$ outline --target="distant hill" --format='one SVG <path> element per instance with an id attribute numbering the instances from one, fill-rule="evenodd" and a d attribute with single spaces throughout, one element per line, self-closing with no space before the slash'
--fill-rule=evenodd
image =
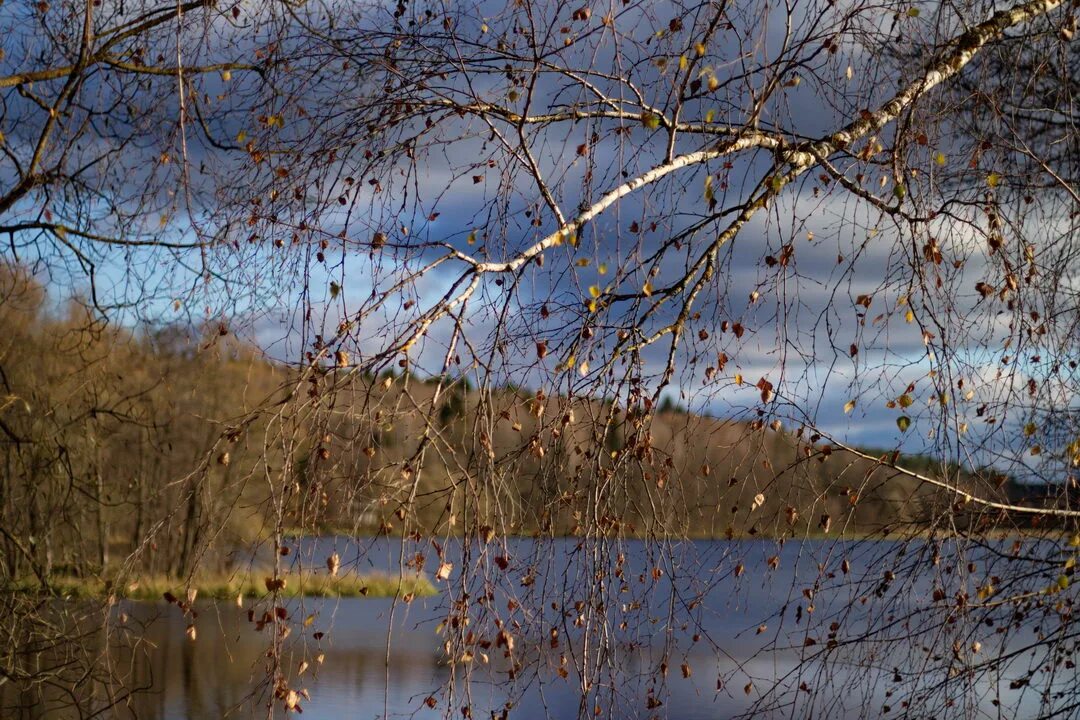
<path id="1" fill-rule="evenodd" d="M 44 311 L 44 290 L 18 268 L 0 268 L 0 515 L 2 560 L 13 575 L 97 572 L 136 552 L 134 566 L 156 574 L 183 575 L 200 562 L 223 561 L 222 550 L 281 531 L 401 532 L 506 534 L 581 533 L 654 537 L 901 533 L 941 527 L 951 530 L 1000 520 L 918 480 L 781 427 L 703 417 L 663 407 L 651 415 L 595 399 L 547 397 L 512 387 L 482 392 L 460 380 L 441 387 L 431 378 L 376 376 L 325 366 L 309 373 L 264 359 L 256 350 L 235 340 L 224 324 L 210 323 L 203 328 L 121 328 L 101 323 L 74 304 L 59 314 Z M 925 475 L 946 476 L 981 495 L 1038 505 L 1040 488 L 1018 485 L 993 474 L 962 473 L 925 457 L 901 459 Z"/>
<path id="2" fill-rule="evenodd" d="M 974 515 L 976 508 L 957 506 L 955 496 L 881 464 L 828 446 L 819 440 L 760 424 L 704 417 L 668 409 L 646 418 L 615 409 L 609 429 L 603 429 L 613 404 L 586 399 L 544 398 L 539 413 L 537 396 L 515 389 L 485 393 L 457 384 L 436 401 L 434 383 L 398 377 L 390 385 L 370 378 L 358 388 L 339 389 L 339 407 L 365 408 L 337 427 L 349 439 L 340 452 L 347 456 L 319 480 L 327 486 L 367 477 L 361 484 L 380 494 L 353 497 L 364 514 L 343 506 L 324 512 L 324 525 L 347 529 L 356 526 L 355 518 L 393 526 L 404 489 L 416 479 L 409 468 L 401 475 L 420 445 L 424 416 L 435 417 L 437 427 L 415 487 L 415 500 L 409 511 L 423 527 L 453 532 L 451 518 L 460 527 L 462 518 L 509 533 L 579 533 L 587 526 L 628 535 L 714 537 L 729 535 L 860 534 L 908 532 L 942 524 L 954 529 L 999 518 Z M 990 472 L 984 477 L 944 467 L 928 457 L 900 458 L 900 464 L 932 477 L 948 473 L 952 480 L 984 497 L 1005 499 L 1013 484 Z M 414 409 L 386 428 L 373 421 L 382 408 L 402 407 L 405 396 Z M 892 459 L 891 451 L 872 451 L 873 455 Z"/>

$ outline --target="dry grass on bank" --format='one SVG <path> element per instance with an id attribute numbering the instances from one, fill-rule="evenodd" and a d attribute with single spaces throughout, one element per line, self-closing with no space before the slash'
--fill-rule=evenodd
<path id="1" fill-rule="evenodd" d="M 4 585 L 3 590 L 22 594 L 51 595 L 67 599 L 85 599 L 105 597 L 110 594 L 132 600 L 149 601 L 166 600 L 168 595 L 182 599 L 187 597 L 189 587 L 195 590 L 198 599 L 230 600 L 242 596 L 246 598 L 261 597 L 269 594 L 266 577 L 262 573 L 199 575 L 189 585 L 185 580 L 163 577 L 142 577 L 120 586 L 101 578 L 81 578 L 69 576 L 50 577 L 45 589 L 37 578 L 24 578 Z M 426 577 L 413 575 L 399 576 L 384 573 L 348 574 L 332 577 L 325 573 L 291 573 L 285 577 L 285 584 L 278 592 L 286 598 L 307 597 L 390 597 L 411 595 L 415 597 L 436 595 L 437 590 Z"/>

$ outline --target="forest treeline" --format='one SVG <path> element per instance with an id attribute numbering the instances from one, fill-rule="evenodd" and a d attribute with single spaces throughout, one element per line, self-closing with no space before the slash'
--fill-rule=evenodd
<path id="1" fill-rule="evenodd" d="M 44 287 L 20 268 L 0 267 L 0 535 L 4 575 L 20 577 L 94 573 L 136 555 L 140 570 L 169 575 L 187 575 L 210 543 L 211 532 L 226 542 L 235 541 L 255 509 L 242 507 L 243 490 L 230 482 L 230 466 L 209 467 L 208 456 L 222 432 L 222 422 L 250 407 L 249 397 L 271 394 L 282 379 L 276 368 L 235 342 L 219 342 L 200 350 L 200 338 L 174 328 L 133 330 L 99 322 L 76 301 L 63 305 L 47 297 Z"/>
<path id="2" fill-rule="evenodd" d="M 226 566 L 237 559 L 229 552 L 273 536 L 296 532 L 393 533 L 407 513 L 447 535 L 471 529 L 484 535 L 593 532 L 650 537 L 875 533 L 908 531 L 949 519 L 953 528 L 976 522 L 951 495 L 867 459 L 829 448 L 822 440 L 757 420 L 735 421 L 698 416 L 668 405 L 649 417 L 599 400 L 571 400 L 513 387 L 482 394 L 465 379 L 442 383 L 401 373 L 351 373 L 331 362 L 316 376 L 305 375 L 234 339 L 222 325 L 200 329 L 126 328 L 99 322 L 78 303 L 48 302 L 43 286 L 19 267 L 0 267 L 0 560 L 5 577 L 46 579 L 56 575 L 89 576 L 119 571 L 185 577 L 198 566 Z M 599 507 L 588 500 L 618 461 L 631 473 L 622 493 Z M 952 479 L 1000 497 L 1019 492 L 1006 478 L 962 473 Z M 283 468 L 296 480 L 286 495 L 275 495 L 264 478 Z M 908 460 L 922 472 L 942 476 L 940 464 L 925 458 Z M 466 472 L 480 452 L 494 459 L 486 473 Z"/>

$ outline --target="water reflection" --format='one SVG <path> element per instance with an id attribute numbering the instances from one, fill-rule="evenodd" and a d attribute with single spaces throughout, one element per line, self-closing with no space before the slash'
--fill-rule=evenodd
<path id="1" fill-rule="evenodd" d="M 315 700 L 303 703 L 305 717 L 337 718 L 345 711 L 350 717 L 381 716 L 384 706 L 392 715 L 417 709 L 416 695 L 422 699 L 446 680 L 446 670 L 439 665 L 437 637 L 409 630 L 405 623 L 396 623 L 399 637 L 391 641 L 387 655 L 386 630 L 390 605 L 386 600 L 308 600 L 301 612 L 333 619 L 323 627 L 331 627 L 322 643 L 306 637 L 287 645 L 282 662 L 290 671 L 307 661 L 309 665 L 297 686 L 306 688 Z M 151 626 L 147 637 L 159 647 L 147 655 L 148 666 L 158 677 L 152 702 L 139 703 L 140 717 L 164 719 L 264 716 L 272 695 L 267 678 L 271 668 L 267 655 L 269 632 L 256 632 L 247 621 L 246 615 L 230 604 L 199 604 L 196 622 L 198 637 L 193 643 L 184 636 L 187 623 L 176 611 Z M 385 682 L 389 665 L 391 681 Z"/>
<path id="2" fill-rule="evenodd" d="M 476 633 L 492 631 L 496 619 L 514 624 L 516 670 L 499 646 L 487 645 L 469 663 L 449 664 L 439 627 L 463 589 L 445 585 L 443 596 L 396 605 L 385 599 L 308 599 L 289 603 L 287 610 L 297 631 L 285 640 L 282 658 L 292 688 L 306 690 L 311 699 L 300 699 L 305 719 L 461 716 L 467 704 L 474 719 L 506 716 L 530 720 L 600 714 L 621 717 L 724 718 L 749 710 L 777 682 L 787 692 L 774 696 L 772 716 L 865 717 L 865 708 L 901 708 L 911 699 L 944 717 L 1011 706 L 1021 716 L 1042 701 L 1032 693 L 1008 687 L 1006 673 L 959 676 L 939 687 L 922 682 L 913 674 L 933 666 L 917 643 L 898 642 L 918 623 L 939 621 L 922 610 L 932 586 L 943 581 L 933 573 L 909 573 L 907 579 L 881 580 L 883 567 L 901 570 L 912 549 L 881 543 L 799 543 L 699 542 L 659 557 L 641 543 L 625 543 L 614 551 L 626 554 L 619 585 L 610 589 L 620 605 L 602 609 L 610 623 L 606 657 L 583 706 L 578 664 L 594 649 L 597 635 L 575 625 L 574 601 L 592 583 L 580 544 L 564 540 L 545 546 L 517 539 L 499 550 L 513 561 L 476 617 Z M 231 603 L 197 602 L 196 641 L 185 636 L 189 621 L 173 604 L 124 603 L 113 609 L 109 635 L 97 635 L 88 652 L 102 653 L 124 686 L 141 690 L 127 697 L 102 683 L 75 700 L 65 687 L 46 687 L 20 697 L 3 690 L 4 716 L 28 720 L 75 717 L 110 706 L 105 717 L 178 720 L 283 716 L 282 703 L 271 698 L 270 630 L 256 631 L 247 611 Z M 389 541 L 356 544 L 339 538 L 299 542 L 292 556 L 315 567 L 333 550 L 359 569 L 395 569 L 402 548 Z M 986 630 L 983 653 L 1031 638 L 1030 630 L 1009 636 Z M 485 560 L 456 545 L 443 552 L 480 570 Z M 850 650 L 835 638 L 861 638 Z M 943 639 L 953 628 L 927 626 Z M 408 549 L 431 556 L 430 545 Z M 847 559 L 848 574 L 835 570 Z M 992 555 L 981 558 L 991 571 Z"/>

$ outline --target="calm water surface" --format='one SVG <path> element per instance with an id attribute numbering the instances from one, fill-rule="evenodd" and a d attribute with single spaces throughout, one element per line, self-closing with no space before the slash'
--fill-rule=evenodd
<path id="1" fill-rule="evenodd" d="M 887 708 L 897 717 L 903 699 L 890 693 L 889 681 L 898 673 L 910 678 L 926 654 L 912 644 L 895 640 L 926 616 L 908 614 L 925 602 L 937 572 L 904 572 L 924 566 L 927 547 L 880 542 L 790 541 L 780 549 L 774 541 L 704 541 L 683 544 L 662 554 L 640 542 L 628 541 L 602 550 L 625 558 L 616 608 L 607 608 L 611 620 L 609 673 L 589 705 L 615 717 L 728 718 L 750 710 L 766 688 L 778 683 L 791 692 L 763 717 L 865 717 L 864 707 Z M 294 672 L 305 660 L 309 667 L 291 686 L 308 690 L 311 700 L 301 700 L 305 720 L 396 717 L 436 718 L 469 703 L 473 719 L 495 717 L 509 706 L 508 717 L 524 720 L 578 716 L 582 697 L 574 668 L 586 635 L 574 627 L 573 603 L 595 585 L 588 554 L 602 551 L 570 539 L 539 543 L 524 539 L 468 548 L 450 540 L 443 553 L 456 567 L 440 596 L 396 605 L 389 599 L 306 599 L 288 603 L 297 630 L 285 642 L 285 667 Z M 163 603 L 123 603 L 117 611 L 127 617 L 120 632 L 141 640 L 139 653 L 119 653 L 117 661 L 144 690 L 105 717 L 187 720 L 267 717 L 269 693 L 265 683 L 269 632 L 255 630 L 246 612 L 232 603 L 198 602 L 195 642 L 185 636 L 188 621 L 177 607 Z M 510 683 L 508 662 L 494 646 L 488 650 L 490 665 L 473 658 L 469 687 L 459 681 L 465 666 L 448 664 L 440 624 L 447 617 L 448 603 L 466 589 L 456 586 L 462 564 L 494 570 L 493 555 L 508 558 L 508 568 L 493 579 L 492 615 L 516 620 L 517 653 L 529 668 Z M 320 538 L 294 542 L 288 561 L 320 569 L 331 552 L 339 552 L 344 570 L 397 572 L 402 548 L 398 541 Z M 1030 692 L 1009 690 L 1004 676 L 949 679 L 941 692 L 968 699 L 956 706 L 939 705 L 940 717 L 975 715 L 998 716 L 1003 706 L 1018 716 L 1033 713 L 1040 700 Z M 840 648 L 820 660 L 832 622 L 838 625 L 841 641 L 872 628 L 893 627 L 880 637 L 893 640 L 867 656 L 865 641 L 855 655 Z M 409 543 L 404 550 L 407 560 L 422 554 L 429 578 L 440 563 L 432 545 Z M 992 653 L 1003 642 L 1023 642 L 1029 635 L 1000 640 L 988 630 L 981 652 Z M 25 707 L 17 717 L 38 718 L 44 713 Z M 878 582 L 887 569 L 897 573 L 890 585 Z M 977 559 L 992 571 L 993 552 Z M 284 717 L 280 702 L 273 704 L 274 717 Z M 567 678 L 557 672 L 566 657 Z M 553 628 L 559 632 L 557 647 L 550 640 Z M 434 696 L 434 710 L 424 703 Z"/>

